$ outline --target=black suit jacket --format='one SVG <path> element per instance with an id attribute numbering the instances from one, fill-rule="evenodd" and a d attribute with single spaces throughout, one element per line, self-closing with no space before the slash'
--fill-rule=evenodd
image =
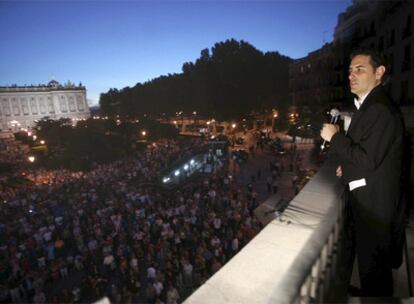
<path id="1" fill-rule="evenodd" d="M 357 199 L 358 203 L 352 206 L 354 215 L 357 223 L 357 227 L 373 225 L 373 229 L 383 228 L 385 233 L 389 228 L 400 198 L 401 167 L 403 148 L 403 126 L 400 113 L 382 86 L 377 86 L 368 95 L 359 109 L 354 115 L 348 130 L 347 134 L 337 133 L 332 138 L 330 152 L 335 153 L 342 168 L 342 179 L 347 183 L 360 179 L 365 178 L 367 185 L 356 189 L 351 192 Z"/>

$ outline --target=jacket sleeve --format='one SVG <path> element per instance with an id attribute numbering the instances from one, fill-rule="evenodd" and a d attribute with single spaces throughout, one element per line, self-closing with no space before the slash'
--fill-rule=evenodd
<path id="1" fill-rule="evenodd" d="M 380 166 L 387 154 L 394 140 L 396 129 L 396 121 L 393 114 L 389 108 L 383 104 L 378 103 L 368 107 L 358 123 L 358 127 L 352 136 L 347 136 L 339 132 L 333 136 L 331 142 L 331 150 L 339 156 L 340 163 L 344 164 L 344 177 L 346 182 L 367 177 L 371 172 L 376 170 Z"/>

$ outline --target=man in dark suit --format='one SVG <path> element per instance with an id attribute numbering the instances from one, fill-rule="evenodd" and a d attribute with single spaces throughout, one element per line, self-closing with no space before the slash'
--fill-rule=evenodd
<path id="1" fill-rule="evenodd" d="M 355 249 L 358 262 L 362 296 L 381 297 L 390 297 L 393 293 L 391 246 L 391 240 L 393 221 L 400 198 L 400 182 L 403 147 L 403 127 L 400 114 L 381 84 L 386 70 L 385 64 L 382 56 L 373 50 L 360 50 L 352 54 L 349 69 L 349 80 L 351 92 L 355 95 L 355 105 L 357 109 L 346 134 L 339 132 L 339 127 L 332 124 L 325 124 L 321 131 L 321 137 L 330 143 L 330 153 L 334 153 L 338 159 L 340 164 L 336 173 L 349 187 L 350 208 L 354 230 L 355 244 Z"/>

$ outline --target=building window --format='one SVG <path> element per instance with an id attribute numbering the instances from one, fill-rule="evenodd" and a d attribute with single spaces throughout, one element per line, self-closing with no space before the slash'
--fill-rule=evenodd
<path id="1" fill-rule="evenodd" d="M 46 108 L 44 100 L 40 100 L 39 102 L 40 112 L 42 114 L 46 114 Z"/>
<path id="2" fill-rule="evenodd" d="M 376 35 L 375 24 L 373 20 L 370 25 L 369 37 L 370 36 L 374 36 Z"/>
<path id="3" fill-rule="evenodd" d="M 411 16 L 412 15 L 407 16 L 406 24 L 403 30 L 402 35 L 402 39 L 404 39 L 410 36 L 411 36 L 412 32 L 411 27 L 412 29 L 412 25 Z"/>
<path id="4" fill-rule="evenodd" d="M 11 115 L 10 110 L 9 102 L 8 99 L 4 98 L 2 100 L 2 108 L 4 115 L 9 116 Z"/>
<path id="5" fill-rule="evenodd" d="M 409 44 L 405 46 L 404 51 L 404 58 L 402 64 L 401 71 L 407 71 L 411 69 L 411 45 Z"/>
<path id="6" fill-rule="evenodd" d="M 388 56 L 389 69 L 389 73 L 391 76 L 394 72 L 394 54 L 392 53 Z"/>
<path id="7" fill-rule="evenodd" d="M 408 91 L 408 81 L 406 80 L 401 82 L 401 91 L 400 100 L 400 104 L 403 105 L 407 103 Z"/>
<path id="8" fill-rule="evenodd" d="M 382 35 L 379 39 L 378 45 L 378 49 L 379 51 L 383 51 L 384 49 L 384 38 Z"/>
<path id="9" fill-rule="evenodd" d="M 73 96 L 69 96 L 68 99 L 69 111 L 71 112 L 75 112 L 76 110 L 75 101 Z"/>
<path id="10" fill-rule="evenodd" d="M 36 102 L 34 98 L 31 98 L 30 102 L 30 106 L 32 114 L 37 115 L 38 113 L 37 103 Z M 43 100 L 41 96 L 40 100 Z"/>
<path id="11" fill-rule="evenodd" d="M 21 98 L 20 101 L 22 109 L 23 115 L 29 115 L 29 109 L 28 100 L 25 98 Z"/>
<path id="12" fill-rule="evenodd" d="M 18 116 L 20 115 L 20 108 L 18 102 L 14 97 L 12 100 L 12 103 L 13 115 Z"/>
<path id="13" fill-rule="evenodd" d="M 64 100 L 60 100 L 60 111 L 64 113 L 68 112 L 67 111 L 67 104 L 65 100 L 63 99 Z"/>
<path id="14" fill-rule="evenodd" d="M 54 114 L 55 113 L 54 104 L 52 98 L 53 97 L 48 96 L 47 99 L 47 103 L 48 111 L 50 114 Z"/>

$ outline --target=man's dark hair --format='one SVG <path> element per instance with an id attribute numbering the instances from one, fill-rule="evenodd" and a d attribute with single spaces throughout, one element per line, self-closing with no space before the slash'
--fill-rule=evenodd
<path id="1" fill-rule="evenodd" d="M 369 56 L 370 58 L 370 63 L 374 70 L 375 70 L 381 65 L 385 67 L 385 72 L 383 76 L 382 77 L 381 82 L 382 84 L 386 84 L 388 82 L 389 78 L 389 72 L 391 67 L 388 62 L 386 57 L 380 52 L 374 49 L 370 48 L 359 48 L 354 50 L 353 50 L 350 55 L 350 59 L 352 60 L 355 56 L 362 55 Z"/>

